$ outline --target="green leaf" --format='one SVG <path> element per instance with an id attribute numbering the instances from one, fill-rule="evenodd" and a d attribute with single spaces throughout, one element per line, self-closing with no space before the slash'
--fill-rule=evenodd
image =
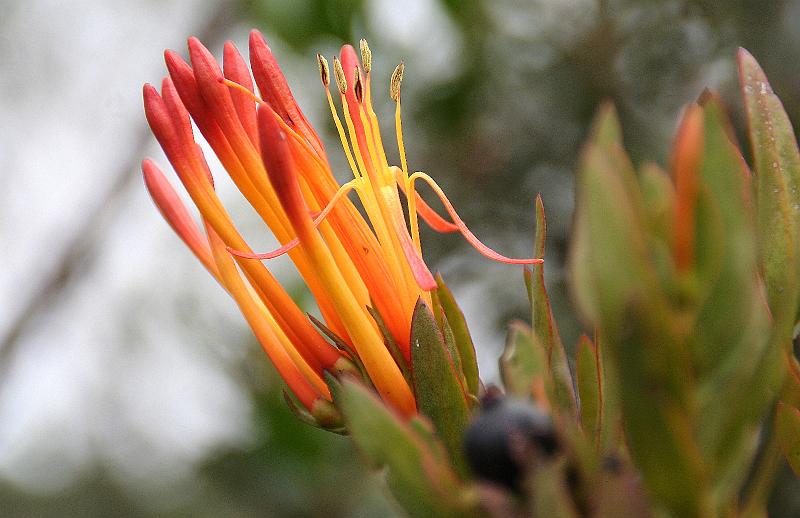
<path id="1" fill-rule="evenodd" d="M 667 286 L 674 281 L 676 272 L 673 249 L 674 233 L 672 229 L 674 220 L 675 189 L 669 174 L 656 164 L 647 162 L 642 166 L 639 177 L 645 215 L 646 239 L 651 261 L 661 284 Z"/>
<path id="2" fill-rule="evenodd" d="M 348 431 L 359 451 L 372 468 L 385 470 L 386 482 L 393 495 L 410 516 L 420 518 L 434 516 L 456 517 L 461 516 L 479 516 L 475 497 L 459 483 L 458 478 L 447 462 L 441 444 L 436 445 L 419 434 L 419 428 L 405 423 L 382 403 L 377 396 L 355 380 L 345 379 L 340 383 L 329 378 L 329 383 L 336 404 L 343 414 Z"/>
<path id="3" fill-rule="evenodd" d="M 611 124 L 604 121 L 613 115 L 601 110 L 592 136 L 584 149 L 580 162 L 577 186 L 576 215 L 570 261 L 573 290 L 579 309 L 590 322 L 600 324 L 603 332 L 608 333 L 611 341 L 615 340 L 621 326 L 623 311 L 634 293 L 657 293 L 655 272 L 648 262 L 647 240 L 645 236 L 646 221 L 642 199 L 631 164 L 620 143 L 603 137 L 609 133 L 596 130 Z"/>
<path id="4" fill-rule="evenodd" d="M 580 403 L 580 415 L 582 427 L 588 436 L 594 438 L 595 442 L 599 442 L 601 425 L 603 397 L 602 388 L 601 364 L 597 349 L 593 343 L 586 335 L 582 335 L 579 340 L 576 355 L 576 381 Z"/>
<path id="5" fill-rule="evenodd" d="M 673 217 L 674 193 L 674 186 L 669 176 L 661 167 L 649 161 L 642 166 L 639 177 L 642 196 L 646 214 L 648 234 L 665 243 L 672 239 L 671 230 Z"/>
<path id="6" fill-rule="evenodd" d="M 466 475 L 467 471 L 462 449 L 464 432 L 469 422 L 469 407 L 464 389 L 452 358 L 450 357 L 444 337 L 436 322 L 435 317 L 425 303 L 420 299 L 417 303 L 412 318 L 411 339 L 411 354 L 413 374 L 413 384 L 419 412 L 430 419 L 446 448 L 459 474 Z"/>
<path id="7" fill-rule="evenodd" d="M 507 393 L 525 399 L 535 397 L 535 387 L 540 383 L 543 387 L 546 376 L 547 362 L 544 349 L 534 335 L 530 326 L 520 321 L 512 321 L 509 325 L 509 331 L 504 350 L 499 360 L 499 369 L 502 381 Z"/>
<path id="8" fill-rule="evenodd" d="M 604 102 L 600 107 L 594 121 L 591 133 L 591 140 L 603 148 L 608 149 L 615 147 L 621 147 L 622 143 L 622 129 L 614 105 L 610 102 Z"/>
<path id="9" fill-rule="evenodd" d="M 480 383 L 477 360 L 474 345 L 463 314 L 450 290 L 443 281 L 441 275 L 437 274 L 436 279 L 439 302 L 453 333 L 461 361 L 461 366 L 470 394 L 477 396 L 479 391 Z"/>
<path id="10" fill-rule="evenodd" d="M 689 414 L 686 373 L 690 371 L 690 356 L 680 336 L 676 336 L 672 327 L 675 321 L 665 308 L 654 305 L 649 298 L 630 303 L 626 316 L 626 331 L 617 347 L 612 348 L 619 371 L 620 398 L 624 417 L 623 423 L 630 452 L 635 464 L 640 471 L 651 496 L 677 516 L 701 516 L 703 507 L 704 479 L 702 457 L 693 435 L 693 423 Z"/>
<path id="11" fill-rule="evenodd" d="M 440 306 L 436 311 L 440 313 L 441 329 L 445 344 L 449 357 L 452 361 L 455 374 L 457 375 L 460 386 L 466 397 L 469 402 L 473 396 L 468 393 L 466 379 L 463 373 L 461 358 L 455 342 L 455 337 L 449 323 Z"/>
<path id="12" fill-rule="evenodd" d="M 755 437 L 768 406 L 774 397 L 775 383 L 780 383 L 780 371 L 769 348 L 770 322 L 758 279 L 752 274 L 757 268 L 753 211 L 749 193 L 750 174 L 733 140 L 733 133 L 721 102 L 713 93 L 707 92 L 703 101 L 704 133 L 703 157 L 700 169 L 701 195 L 699 200 L 697 241 L 699 280 L 702 284 L 695 326 L 692 332 L 697 409 L 697 439 L 710 470 L 709 478 L 714 482 L 714 495 L 722 501 L 734 497 L 743 482 L 755 451 Z M 740 381 L 731 386 L 731 379 Z"/>
<path id="13" fill-rule="evenodd" d="M 700 176 L 701 181 L 710 200 L 716 208 L 712 217 L 718 218 L 722 226 L 720 234 L 725 237 L 721 249 L 712 267 L 718 274 L 698 317 L 698 346 L 696 358 L 701 373 L 719 365 L 725 355 L 740 357 L 754 353 L 742 351 L 738 347 L 749 347 L 752 342 L 748 333 L 742 331 L 758 325 L 763 313 L 751 311 L 753 297 L 760 297 L 759 288 L 752 274 L 756 267 L 755 237 L 753 227 L 753 213 L 748 194 L 749 173 L 738 150 L 730 139 L 730 127 L 720 101 L 710 94 L 704 106 L 704 145 Z M 711 246 L 706 235 L 698 235 L 698 253 L 702 252 Z M 700 222 L 701 229 L 714 226 Z M 730 322 L 738 322 L 746 325 L 730 326 Z M 697 218 L 704 218 L 702 212 Z"/>
<path id="14" fill-rule="evenodd" d="M 533 331 L 539 341 L 545 348 L 552 385 L 549 396 L 553 408 L 559 412 L 572 417 L 577 417 L 577 407 L 570 369 L 566 353 L 558 331 L 545 285 L 544 272 L 544 263 L 532 265 L 530 271 L 529 298 L 532 302 L 532 313 Z M 536 201 L 535 214 L 536 218 L 535 253 L 537 257 L 544 257 L 546 234 L 546 220 L 541 196 L 537 194 Z"/>
<path id="15" fill-rule="evenodd" d="M 788 343 L 797 316 L 798 304 L 798 270 L 800 266 L 798 250 L 798 229 L 800 225 L 800 155 L 792 127 L 780 101 L 774 93 L 765 75 L 756 61 L 746 50 L 740 49 L 738 55 L 738 65 L 757 177 L 757 212 L 759 247 L 769 303 L 777 332 L 776 342 L 783 344 Z"/>
<path id="16" fill-rule="evenodd" d="M 602 150 L 612 159 L 616 175 L 623 184 L 639 220 L 644 220 L 644 204 L 635 173 L 628 157 L 624 150 L 622 138 L 622 131 L 618 116 L 614 107 L 610 102 L 605 102 L 599 109 L 594 121 L 589 141 Z"/>
<path id="17" fill-rule="evenodd" d="M 783 403 L 779 402 L 777 408 L 775 424 L 775 429 L 780 447 L 795 474 L 800 477 L 800 411 L 796 408 Z"/>

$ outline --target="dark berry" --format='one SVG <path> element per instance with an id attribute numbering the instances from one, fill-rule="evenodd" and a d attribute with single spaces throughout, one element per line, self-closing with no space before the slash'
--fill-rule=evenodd
<path id="1" fill-rule="evenodd" d="M 525 477 L 539 461 L 552 457 L 559 448 L 552 421 L 549 416 L 537 407 L 525 402 L 495 396 L 484 400 L 481 412 L 467 430 L 465 440 L 465 451 L 468 462 L 474 474 L 477 478 L 503 485 L 513 490 L 519 491 Z"/>

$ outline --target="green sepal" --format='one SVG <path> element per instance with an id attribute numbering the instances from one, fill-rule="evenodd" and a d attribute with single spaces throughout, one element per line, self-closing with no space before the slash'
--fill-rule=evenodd
<path id="1" fill-rule="evenodd" d="M 775 420 L 775 431 L 780 447 L 790 466 L 796 475 L 800 478 L 800 410 L 782 402 L 778 402 Z"/>
<path id="2" fill-rule="evenodd" d="M 452 517 L 469 516 L 480 516 L 475 495 L 459 481 L 458 477 L 448 463 L 442 444 L 433 442 L 430 434 L 421 433 L 420 426 L 405 423 L 372 392 L 354 379 L 335 380 L 327 377 L 336 404 L 343 414 L 349 434 L 366 462 L 374 469 L 384 471 L 386 483 L 392 494 L 409 516 L 424 518 L 435 516 Z"/>
<path id="3" fill-rule="evenodd" d="M 477 360 L 475 349 L 465 318 L 452 293 L 445 283 L 441 275 L 437 273 L 436 278 L 438 300 L 452 331 L 461 361 L 461 368 L 470 394 L 477 396 L 479 392 L 480 383 Z"/>
<path id="4" fill-rule="evenodd" d="M 370 380 L 364 365 L 354 348 L 353 348 L 334 332 L 318 319 L 309 313 L 306 314 L 309 319 L 326 337 L 332 341 L 337 348 L 348 354 L 350 360 L 356 367 L 364 380 Z"/>
<path id="5" fill-rule="evenodd" d="M 283 397 L 288 407 L 298 420 L 311 426 L 343 435 L 347 433 L 345 427 L 340 423 L 334 423 L 332 422 L 324 423 L 320 421 L 307 410 L 298 404 L 294 396 L 288 390 L 283 390 Z"/>
<path id="6" fill-rule="evenodd" d="M 413 313 L 411 331 L 411 354 L 413 378 L 413 385 L 419 413 L 430 419 L 447 450 L 458 473 L 463 476 L 468 475 L 462 447 L 464 433 L 468 425 L 470 412 L 466 394 L 453 360 L 446 345 L 445 338 L 428 306 L 420 299 L 417 303 Z"/>
<path id="7" fill-rule="evenodd" d="M 535 398 L 535 388 L 538 383 L 543 384 L 546 377 L 547 361 L 545 352 L 529 325 L 520 321 L 512 321 L 509 325 L 509 330 L 504 350 L 499 359 L 499 370 L 506 392 L 511 395 L 527 399 Z"/>

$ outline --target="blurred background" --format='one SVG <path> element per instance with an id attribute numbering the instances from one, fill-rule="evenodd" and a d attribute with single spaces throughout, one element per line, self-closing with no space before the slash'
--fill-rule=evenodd
<path id="1" fill-rule="evenodd" d="M 0 516 L 309 516 L 346 517 L 395 516 L 376 475 L 366 474 L 348 440 L 298 423 L 284 406 L 274 374 L 234 306 L 161 220 L 141 184 L 139 162 L 147 155 L 168 166 L 147 128 L 141 108 L 141 83 L 158 83 L 165 72 L 161 56 L 164 47 L 185 52 L 185 37 L 196 34 L 218 56 L 227 38 L 246 51 L 247 32 L 254 27 L 264 31 L 305 111 L 322 135 L 343 179 L 346 173 L 319 82 L 315 52 L 333 55 L 341 44 L 367 37 L 373 50 L 376 109 L 393 131 L 387 81 L 396 63 L 405 59 L 404 129 L 411 167 L 436 176 L 475 233 L 504 254 L 525 256 L 531 248 L 533 196 L 542 192 L 550 226 L 547 272 L 565 343 L 573 343 L 581 330 L 569 308 L 563 265 L 573 209 L 573 171 L 592 117 L 601 100 L 612 99 L 621 114 L 628 148 L 637 162 L 652 158 L 664 164 L 679 111 L 707 86 L 719 90 L 729 104 L 740 136 L 742 128 L 733 57 L 738 46 L 747 47 L 760 61 L 794 121 L 800 121 L 800 1 L 452 0 L 120 0 L 112 1 L 0 0 L 0 179 L 0 238 L 6 251 L 0 277 Z M 525 317 L 527 306 L 520 269 L 488 262 L 457 237 L 423 233 L 427 261 L 451 284 L 470 322 L 484 381 L 497 380 L 496 361 L 509 319 Z M 220 188 L 233 214 L 262 250 L 272 244 L 231 187 L 223 182 Z M 775 516 L 796 516 L 800 509 L 800 489 L 786 472 L 771 505 Z M 300 299 L 305 296 L 288 264 L 274 266 Z"/>

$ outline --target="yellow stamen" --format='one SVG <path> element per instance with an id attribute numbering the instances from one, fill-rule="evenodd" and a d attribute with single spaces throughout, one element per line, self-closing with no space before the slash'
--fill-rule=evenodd
<path id="1" fill-rule="evenodd" d="M 347 83 L 343 69 L 341 63 L 338 58 L 334 57 L 334 73 L 337 86 L 341 94 L 344 95 L 347 90 Z"/>
<path id="2" fill-rule="evenodd" d="M 351 152 L 349 143 L 336 108 L 333 101 L 329 88 L 326 87 L 326 94 L 331 113 L 345 153 L 355 179 L 361 178 L 361 175 L 355 163 Z"/>
<path id="3" fill-rule="evenodd" d="M 369 150 L 361 150 L 346 100 L 343 99 L 343 110 L 355 157 L 363 176 L 363 189 L 358 190 L 363 205 L 371 222 L 383 249 L 386 251 L 386 257 L 396 283 L 405 282 L 404 265 L 402 261 L 402 253 L 394 241 L 388 225 L 389 219 L 385 205 L 379 194 L 375 191 L 379 186 L 374 170 L 367 165 L 366 161 L 369 157 Z"/>
<path id="4" fill-rule="evenodd" d="M 419 233 L 418 216 L 416 208 L 416 192 L 413 183 L 409 179 L 407 162 L 402 131 L 401 108 L 401 104 L 399 94 L 396 101 L 395 120 L 395 126 L 398 149 L 400 157 L 402 172 L 407 200 L 409 216 L 409 223 L 411 230 L 412 239 L 419 253 L 421 254 L 421 242 Z"/>
<path id="5" fill-rule="evenodd" d="M 359 45 L 362 58 L 362 62 L 365 73 L 369 74 L 371 70 L 372 54 L 367 42 L 365 39 L 361 39 Z"/>
<path id="6" fill-rule="evenodd" d="M 374 176 L 379 182 L 373 187 L 375 191 L 380 191 L 378 202 L 381 216 L 389 228 L 396 231 L 389 233 L 391 241 L 391 254 L 396 255 L 398 259 L 405 257 L 401 243 L 401 237 L 396 233 L 407 229 L 396 228 L 391 223 L 394 219 L 393 211 L 402 214 L 402 209 L 399 202 L 399 196 L 393 176 L 389 170 L 383 149 L 378 132 L 376 119 L 374 124 L 367 117 L 364 106 L 359 106 L 359 115 L 366 134 L 365 142 L 371 163 L 375 165 L 377 170 Z M 414 301 L 419 294 L 419 288 L 407 261 L 398 260 L 407 297 Z"/>
<path id="7" fill-rule="evenodd" d="M 394 71 L 391 77 L 390 84 L 390 96 L 393 101 L 398 102 L 400 97 L 400 87 L 402 82 L 404 69 L 404 63 L 402 60 L 397 66 Z"/>
<path id="8" fill-rule="evenodd" d="M 318 53 L 317 56 L 318 63 L 321 80 L 326 89 L 329 87 L 330 81 L 329 67 L 326 58 L 322 55 Z"/>

